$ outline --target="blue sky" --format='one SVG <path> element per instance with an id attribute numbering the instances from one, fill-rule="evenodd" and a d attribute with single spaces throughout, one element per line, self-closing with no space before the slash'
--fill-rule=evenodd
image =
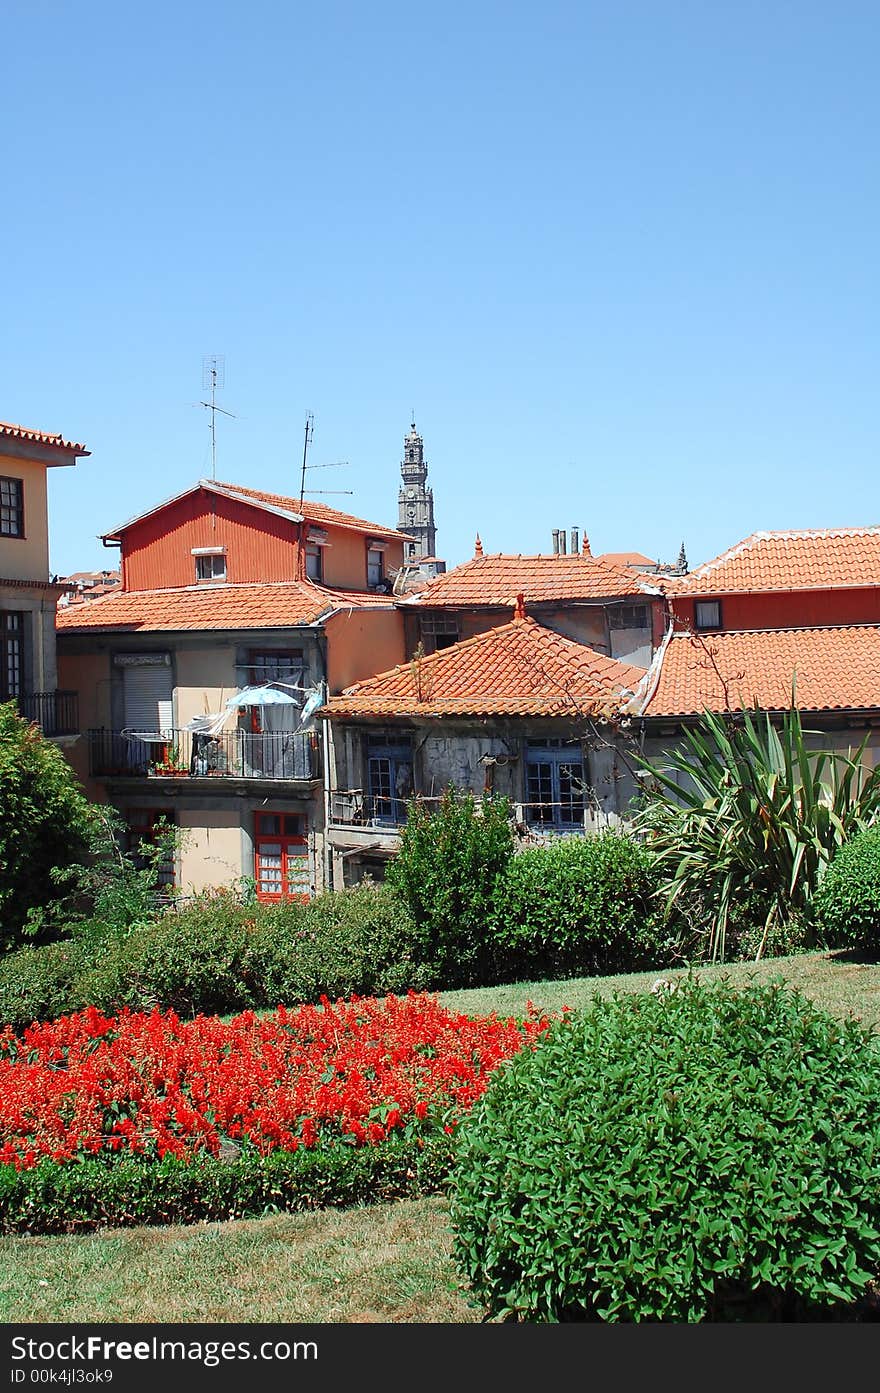
<path id="1" fill-rule="evenodd" d="M 0 22 L 4 62 L 0 117 L 6 204 L 1 233 L 0 417 L 85 441 L 92 457 L 51 476 L 51 565 L 61 573 L 108 564 L 95 535 L 210 472 L 208 414 L 198 408 L 205 354 L 226 355 L 226 386 L 218 400 L 238 418 L 218 425 L 218 479 L 297 493 L 305 412 L 315 413 L 312 462 L 350 461 L 348 469 L 315 471 L 313 486 L 355 491 L 323 501 L 394 524 L 403 437 L 414 409 L 435 490 L 439 553 L 452 564 L 471 555 L 477 529 L 488 551 L 549 551 L 552 527 L 584 527 L 596 551 L 634 549 L 673 561 L 684 538 L 692 566 L 756 529 L 880 522 L 880 316 L 878 312 L 880 7 L 872 3 L 760 0 L 442 5 L 247 3 L 118 5 L 7 0 Z"/>

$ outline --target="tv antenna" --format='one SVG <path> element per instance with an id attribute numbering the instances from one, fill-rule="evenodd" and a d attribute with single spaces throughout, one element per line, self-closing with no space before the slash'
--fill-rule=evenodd
<path id="1" fill-rule="evenodd" d="M 225 387 L 225 355 L 208 355 L 203 358 L 202 390 L 210 391 L 210 401 L 201 401 L 197 403 L 211 412 L 211 436 L 212 480 L 216 480 L 216 413 L 218 412 L 236 420 L 234 414 L 216 405 L 216 391 Z"/>
<path id="2" fill-rule="evenodd" d="M 305 493 L 316 494 L 353 494 L 353 490 L 322 490 L 312 489 L 306 490 L 305 485 L 306 474 L 307 470 L 337 467 L 345 467 L 349 466 L 349 461 L 341 461 L 312 464 L 307 463 L 308 449 L 312 442 L 314 433 L 314 418 L 313 413 L 308 413 L 305 420 L 304 440 L 300 490 L 298 511 L 301 512 Z"/>

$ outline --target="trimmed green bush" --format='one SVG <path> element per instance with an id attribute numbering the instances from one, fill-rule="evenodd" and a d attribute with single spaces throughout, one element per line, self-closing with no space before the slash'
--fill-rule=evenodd
<path id="1" fill-rule="evenodd" d="M 323 993 L 332 999 L 352 995 L 378 995 L 428 989 L 438 981 L 434 965 L 420 961 L 421 944 L 410 914 L 399 896 L 388 886 L 367 882 L 348 890 L 322 894 L 305 906 L 280 907 L 259 921 L 251 934 L 248 952 L 253 979 L 257 982 L 260 1003 L 271 1006 L 316 1001 Z"/>
<path id="2" fill-rule="evenodd" d="M 529 1320 L 673 1321 L 827 1318 L 829 1310 L 850 1312 L 880 1268 L 880 1050 L 877 1039 L 853 1021 L 834 1020 L 781 982 L 736 992 L 726 981 L 709 985 L 689 979 L 651 994 L 595 999 L 589 1010 L 556 1023 L 535 1051 L 524 1051 L 495 1073 L 487 1091 L 457 1131 L 451 1198 L 457 1260 L 489 1312 Z"/>
<path id="3" fill-rule="evenodd" d="M 126 1005 L 133 1009 L 169 1008 L 184 1017 L 314 1001 L 321 996 L 376 995 L 426 989 L 439 983 L 435 965 L 420 961 L 421 941 L 405 906 L 389 887 L 366 884 L 350 890 L 325 894 L 306 904 L 241 904 L 231 896 L 205 895 L 183 910 L 167 912 L 149 924 L 136 926 L 125 934 L 108 931 L 37 948 L 24 948 L 0 958 L 0 1023 L 21 1030 L 35 1020 L 51 1019 L 91 1004 L 111 1013 Z"/>
<path id="4" fill-rule="evenodd" d="M 38 947 L 25 947 L 0 956 L 0 1026 L 11 1025 L 17 1032 L 37 1020 L 49 1020 L 91 1004 L 84 998 L 80 984 L 90 965 L 90 958 L 83 945 L 76 941 L 66 941 Z"/>
<path id="5" fill-rule="evenodd" d="M 448 788 L 435 811 L 416 801 L 409 804 L 407 821 L 402 830 L 400 851 L 388 867 L 387 883 L 398 892 L 411 914 L 419 936 L 419 960 L 436 964 L 438 978 L 447 987 L 484 984 L 494 979 L 492 948 L 487 927 L 491 921 L 495 883 L 513 854 L 514 842 L 509 801 L 505 798 L 484 798 L 478 806 L 473 795 Z"/>
<path id="6" fill-rule="evenodd" d="M 514 855 L 496 882 L 494 906 L 494 938 L 500 950 L 512 952 L 522 973 L 564 976 L 630 970 L 657 962 L 660 954 L 657 912 L 652 902 L 653 884 L 650 857 L 645 848 L 626 835 L 610 831 L 594 836 L 565 837 Z"/>
<path id="7" fill-rule="evenodd" d="M 262 1156 L 250 1149 L 230 1160 L 209 1157 L 194 1163 L 167 1157 L 159 1162 L 130 1158 L 110 1162 L 88 1159 L 76 1165 L 44 1161 L 31 1170 L 17 1171 L 10 1165 L 0 1166 L 0 1232 L 42 1234 L 77 1232 L 101 1226 L 186 1223 L 258 1216 L 274 1211 L 300 1211 L 380 1202 L 436 1192 L 449 1170 L 452 1148 L 450 1137 L 423 1138 L 394 1138 L 375 1146 L 356 1147 L 339 1145 L 290 1152 L 277 1150 Z"/>
<path id="8" fill-rule="evenodd" d="M 829 867 L 817 894 L 814 907 L 817 921 L 830 947 L 857 947 L 875 953 L 880 952 L 880 825 L 863 831 L 842 847 Z"/>

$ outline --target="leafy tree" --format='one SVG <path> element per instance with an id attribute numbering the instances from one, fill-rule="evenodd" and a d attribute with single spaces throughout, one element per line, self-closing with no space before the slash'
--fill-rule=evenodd
<path id="1" fill-rule="evenodd" d="M 654 776 L 645 789 L 645 804 L 633 823 L 656 858 L 657 894 L 665 903 L 667 915 L 686 909 L 694 917 L 706 956 L 716 961 L 728 955 L 728 928 L 749 915 L 760 924 L 756 957 L 762 957 L 769 935 L 810 911 L 815 894 L 836 849 L 875 818 L 880 810 L 880 769 L 867 771 L 861 761 L 866 741 L 854 754 L 809 749 L 798 709 L 792 704 L 777 730 L 768 714 L 756 711 L 724 716 L 706 711 L 694 728 L 684 732 L 681 746 L 667 753 L 661 767 L 642 758 L 639 763 Z"/>
<path id="2" fill-rule="evenodd" d="M 491 973 L 492 950 L 490 929 L 495 885 L 513 853 L 514 842 L 509 801 L 501 797 L 484 798 L 478 806 L 473 795 L 448 788 L 435 812 L 417 800 L 410 804 L 398 854 L 389 867 L 386 878 L 408 906 L 421 940 L 421 962 L 435 962 L 438 980 L 446 986 L 467 985 L 486 980 Z"/>
<path id="3" fill-rule="evenodd" d="M 0 704 L 0 946 L 7 948 L 21 942 L 31 910 L 43 910 L 59 896 L 58 888 L 51 878 L 52 868 L 68 866 L 86 856 L 94 821 L 93 808 L 80 789 L 72 769 L 57 748 L 44 738 L 38 727 L 20 718 L 14 703 Z"/>

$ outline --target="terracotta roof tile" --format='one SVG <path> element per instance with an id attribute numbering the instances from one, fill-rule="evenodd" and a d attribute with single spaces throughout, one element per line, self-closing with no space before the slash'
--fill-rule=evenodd
<path id="1" fill-rule="evenodd" d="M 60 433 L 51 433 L 34 430 L 15 424 L 0 422 L 0 441 L 4 437 L 17 440 L 26 443 L 33 443 L 51 447 L 81 456 L 86 456 L 91 453 L 81 444 L 65 440 Z"/>
<path id="2" fill-rule="evenodd" d="M 122 592 L 115 590 L 86 604 L 70 606 L 58 613 L 57 628 L 66 632 L 113 631 L 139 632 L 290 627 L 314 622 L 320 617 L 338 609 L 388 607 L 390 598 L 372 593 L 333 590 L 304 581 L 284 583 L 207 585 L 161 590 Z"/>
<path id="3" fill-rule="evenodd" d="M 692 571 L 677 589 L 680 594 L 721 594 L 752 591 L 805 590 L 870 586 L 880 585 L 880 526 L 774 532 L 756 532 L 719 556 Z"/>
<path id="4" fill-rule="evenodd" d="M 643 669 L 621 663 L 552 631 L 526 616 L 350 687 L 322 709 L 332 717 L 397 716 L 542 716 L 599 714 L 622 705 L 645 675 Z"/>
<path id="5" fill-rule="evenodd" d="M 527 605 L 544 602 L 600 600 L 659 594 L 655 579 L 612 565 L 588 554 L 530 556 L 495 554 L 475 557 L 435 579 L 415 596 L 403 603 L 428 607 L 510 606 L 518 593 L 524 593 Z"/>
<path id="6" fill-rule="evenodd" d="M 374 523 L 306 498 L 300 503 L 299 499 L 244 487 L 237 484 L 218 482 L 217 487 L 291 512 L 301 513 L 310 522 L 320 525 L 332 525 L 366 532 L 379 538 L 391 538 L 403 541 L 407 540 L 406 535 L 383 525 Z"/>
<path id="7" fill-rule="evenodd" d="M 796 697 L 799 708 L 812 711 L 880 709 L 880 626 L 843 626 L 835 627 L 712 633 L 698 639 L 686 633 L 674 633 L 659 651 L 643 685 L 649 699 L 637 708 L 647 717 L 700 714 L 705 708 L 720 711 L 754 705 L 770 710 L 784 710 L 791 704 L 792 674 L 796 672 Z"/>

